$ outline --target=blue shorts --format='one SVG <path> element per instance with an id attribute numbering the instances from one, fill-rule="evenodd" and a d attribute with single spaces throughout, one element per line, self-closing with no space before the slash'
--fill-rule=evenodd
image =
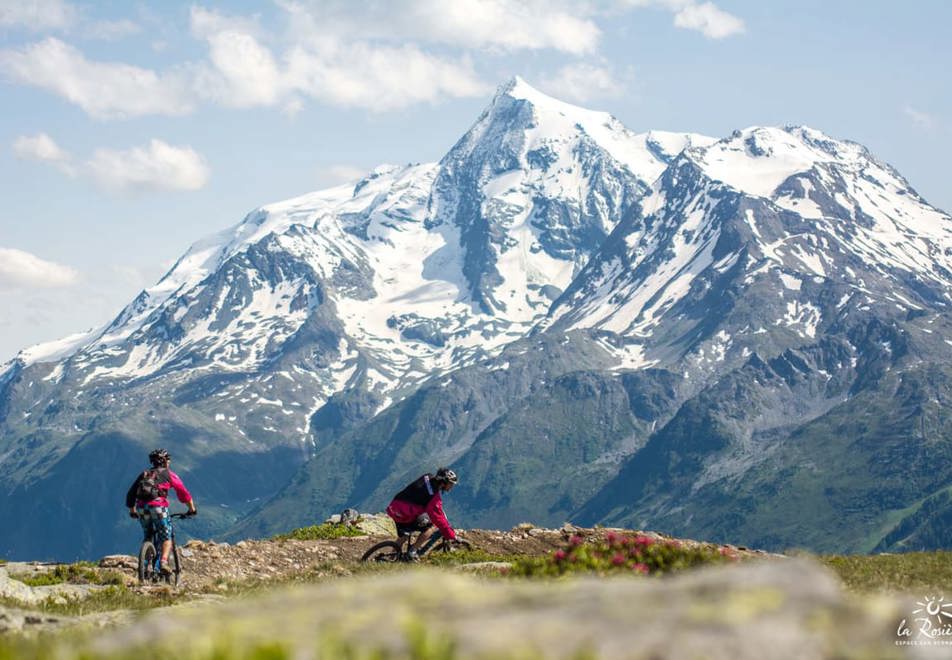
<path id="1" fill-rule="evenodd" d="M 172 537 L 172 532 L 171 521 L 168 511 L 168 507 L 148 507 L 143 507 L 137 508 L 139 522 L 143 529 L 145 540 L 151 540 L 155 534 L 159 542 L 169 541 Z"/>

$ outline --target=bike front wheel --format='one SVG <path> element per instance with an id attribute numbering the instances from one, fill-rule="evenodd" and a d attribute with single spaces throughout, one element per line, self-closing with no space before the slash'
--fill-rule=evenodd
<path id="1" fill-rule="evenodd" d="M 361 557 L 361 561 L 366 562 L 381 562 L 390 563 L 402 560 L 402 544 L 396 541 L 384 541 L 373 546 Z"/>
<path id="2" fill-rule="evenodd" d="M 138 559 L 138 579 L 140 583 L 152 581 L 154 576 L 156 554 L 156 549 L 152 542 L 147 540 L 143 542 L 140 548 Z"/>

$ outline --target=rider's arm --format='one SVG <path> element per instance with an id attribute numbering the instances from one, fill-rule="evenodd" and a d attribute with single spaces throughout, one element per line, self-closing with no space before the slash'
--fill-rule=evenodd
<path id="1" fill-rule="evenodd" d="M 451 526 L 443 511 L 442 504 L 442 500 L 439 493 L 431 499 L 425 510 L 432 523 L 438 528 L 445 539 L 452 540 L 456 538 L 455 532 Z"/>
<path id="2" fill-rule="evenodd" d="M 195 507 L 193 502 L 192 497 L 182 481 L 175 473 L 170 470 L 169 472 L 169 476 L 171 488 L 175 490 L 178 499 L 181 503 L 189 505 L 189 511 L 194 511 Z"/>
<path id="3" fill-rule="evenodd" d="M 141 479 L 141 475 L 139 475 L 132 484 L 127 493 L 125 502 L 127 507 L 131 512 L 135 511 L 136 499 L 136 495 L 139 483 Z"/>

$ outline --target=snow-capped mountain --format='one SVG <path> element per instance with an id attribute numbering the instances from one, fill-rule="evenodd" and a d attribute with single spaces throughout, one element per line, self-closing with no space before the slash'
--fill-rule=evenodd
<path id="1" fill-rule="evenodd" d="M 157 285 L 141 293 L 106 329 L 21 352 L 20 364 L 57 363 L 49 378 L 55 382 L 67 375 L 86 386 L 105 381 L 134 381 L 171 373 L 274 371 L 303 336 L 320 327 L 335 335 L 309 360 L 288 365 L 287 378 L 307 381 L 309 391 L 319 390 L 318 404 L 359 377 L 383 395 L 519 337 L 535 324 L 655 178 L 685 146 L 712 142 L 700 136 L 665 133 L 633 134 L 608 114 L 586 110 L 547 97 L 517 78 L 504 85 L 473 127 L 438 164 L 379 167 L 359 182 L 259 208 L 238 225 L 194 244 Z M 313 413 L 313 401 L 301 407 Z"/>
<path id="2" fill-rule="evenodd" d="M 952 348 L 942 338 L 952 286 L 952 219 L 920 198 L 900 175 L 859 146 L 803 127 L 745 129 L 723 139 L 657 131 L 635 134 L 610 116 L 557 101 L 516 78 L 503 85 L 470 130 L 436 163 L 379 167 L 358 182 L 258 208 L 237 225 L 195 243 L 156 285 L 144 291 L 103 329 L 24 350 L 0 371 L 0 483 L 48 507 L 59 482 L 108 459 L 116 481 L 137 465 L 144 447 L 167 444 L 191 473 L 201 476 L 208 501 L 222 504 L 205 531 L 218 533 L 258 507 L 243 529 L 262 532 L 351 502 L 378 506 L 387 488 L 433 460 L 458 463 L 474 477 L 460 489 L 466 515 L 482 524 L 583 515 L 602 520 L 671 510 L 627 497 L 646 451 L 673 465 L 658 443 L 678 446 L 688 429 L 720 428 L 708 392 L 760 387 L 758 397 L 788 411 L 783 420 L 753 405 L 726 413 L 736 431 L 690 472 L 697 485 L 744 477 L 767 453 L 749 443 L 758 433 L 785 439 L 791 424 L 808 424 L 909 366 L 952 360 Z M 0 513 L 0 524 L 26 537 L 35 532 L 36 510 Z M 11 557 L 42 546 L 67 557 L 71 538 L 0 549 Z M 117 519 L 111 532 L 83 546 L 113 550 L 124 521 Z M 526 484 L 523 494 L 505 493 L 507 479 Z M 85 506 L 102 506 L 109 494 L 88 494 Z M 79 502 L 60 502 L 79 515 Z M 621 485 L 594 490 L 616 477 Z"/>
<path id="3" fill-rule="evenodd" d="M 877 160 L 859 144 L 835 140 L 809 127 L 750 128 L 705 147 L 685 149 L 656 181 L 636 212 L 624 218 L 564 296 L 557 301 L 546 323 L 558 328 L 597 328 L 621 334 L 645 365 L 666 364 L 692 353 L 695 360 L 709 363 L 766 350 L 767 354 L 811 341 L 850 309 L 875 306 L 903 314 L 932 307 L 943 309 L 952 301 L 952 217 L 928 205 L 896 171 Z M 755 309 L 744 303 L 756 297 Z"/>

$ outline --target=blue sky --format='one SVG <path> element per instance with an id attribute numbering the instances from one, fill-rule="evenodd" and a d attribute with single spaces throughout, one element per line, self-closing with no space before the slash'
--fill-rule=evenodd
<path id="1" fill-rule="evenodd" d="M 952 153 L 951 4 L 937 0 L 908 3 L 866 1 L 614 0 L 593 1 L 475 0 L 312 1 L 163 3 L 0 0 L 0 363 L 20 348 L 104 324 L 143 287 L 150 286 L 195 239 L 235 223 L 257 206 L 358 177 L 378 164 L 437 160 L 473 122 L 500 83 L 517 73 L 543 91 L 580 105 L 610 111 L 632 130 L 664 129 L 720 136 L 750 125 L 805 124 L 862 143 L 898 169 L 929 202 L 952 210 L 948 157 Z"/>

